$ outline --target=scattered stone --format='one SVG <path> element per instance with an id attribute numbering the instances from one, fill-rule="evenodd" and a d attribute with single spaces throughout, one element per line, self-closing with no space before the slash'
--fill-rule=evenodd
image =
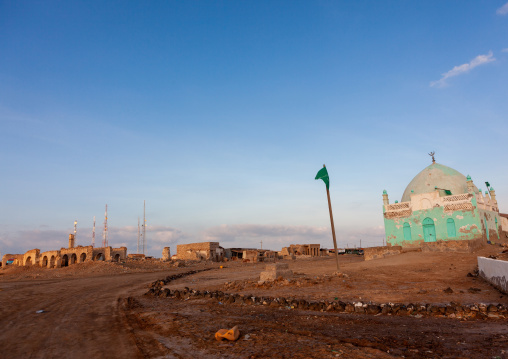
<path id="1" fill-rule="evenodd" d="M 469 293 L 477 293 L 481 291 L 481 289 L 477 288 L 470 287 L 468 290 Z"/>
<path id="2" fill-rule="evenodd" d="M 449 287 L 444 290 L 443 291 L 444 293 L 448 293 L 449 294 L 453 293 L 453 290 Z"/>

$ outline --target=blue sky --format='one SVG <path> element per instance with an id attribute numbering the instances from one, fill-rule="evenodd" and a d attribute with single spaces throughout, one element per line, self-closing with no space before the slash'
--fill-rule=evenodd
<path id="1" fill-rule="evenodd" d="M 432 161 L 427 153 L 435 149 L 437 161 L 472 177 L 479 187 L 487 180 L 495 187 L 501 211 L 508 211 L 508 172 L 504 162 L 508 123 L 508 4 L 504 1 L 355 1 L 208 1 L 154 2 L 0 1 L 0 184 L 0 253 L 20 253 L 35 247 L 45 250 L 64 247 L 77 219 L 79 244 L 90 244 L 93 215 L 97 218 L 97 243 L 100 239 L 105 203 L 109 208 L 110 245 L 127 245 L 131 253 L 136 251 L 137 221 L 147 200 L 148 254 L 160 256 L 162 247 L 204 240 L 219 240 L 224 247 L 242 246 L 278 249 L 290 243 L 318 243 L 332 248 L 325 185 L 313 178 L 324 162 L 331 176 L 331 194 L 339 245 L 381 245 L 384 238 L 381 193 L 386 188 L 392 201 L 399 199 L 410 180 Z"/>

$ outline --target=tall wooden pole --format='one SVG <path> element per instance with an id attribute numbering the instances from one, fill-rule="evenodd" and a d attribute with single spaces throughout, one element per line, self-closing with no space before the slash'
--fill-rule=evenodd
<path id="1" fill-rule="evenodd" d="M 334 225 L 332 210 L 330 196 L 328 187 L 326 187 L 329 210 L 331 225 L 333 240 L 335 252 L 335 256 L 337 268 L 337 272 L 339 272 L 339 265 L 338 254 L 336 238 L 335 232 Z"/>

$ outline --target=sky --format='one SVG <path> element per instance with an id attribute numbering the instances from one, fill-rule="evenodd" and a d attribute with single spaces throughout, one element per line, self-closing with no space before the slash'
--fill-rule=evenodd
<path id="1" fill-rule="evenodd" d="M 93 220 L 96 216 L 96 245 L 101 245 L 105 204 L 108 208 L 108 245 L 127 245 L 129 254 L 137 252 L 138 217 L 143 221 L 143 201 L 146 201 L 146 254 L 159 257 L 165 245 L 175 254 L 177 244 L 214 240 L 223 246 L 278 249 L 293 243 L 318 243 L 327 248 L 333 248 L 325 185 L 313 178 L 325 163 L 330 176 L 330 193 L 339 247 L 383 245 L 382 191 L 386 189 L 392 202 L 399 200 L 411 179 L 432 162 L 427 153 L 436 151 L 436 161 L 471 176 L 480 189 L 486 180 L 495 188 L 501 212 L 508 212 L 508 170 L 505 164 L 508 129 L 508 2 L 496 1 L 172 1 L 0 1 L 0 253 L 23 253 L 30 249 L 52 250 L 67 246 L 68 236 L 77 220 L 77 245 L 91 245 Z"/>

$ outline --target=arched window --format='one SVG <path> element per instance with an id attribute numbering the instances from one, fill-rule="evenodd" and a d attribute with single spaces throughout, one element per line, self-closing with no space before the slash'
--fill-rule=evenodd
<path id="1" fill-rule="evenodd" d="M 456 230 L 455 223 L 453 218 L 448 218 L 447 221 L 447 233 L 449 238 L 456 237 Z"/>
<path id="2" fill-rule="evenodd" d="M 407 222 L 405 222 L 403 226 L 404 240 L 409 241 L 411 241 L 411 228 L 409 223 Z"/>

